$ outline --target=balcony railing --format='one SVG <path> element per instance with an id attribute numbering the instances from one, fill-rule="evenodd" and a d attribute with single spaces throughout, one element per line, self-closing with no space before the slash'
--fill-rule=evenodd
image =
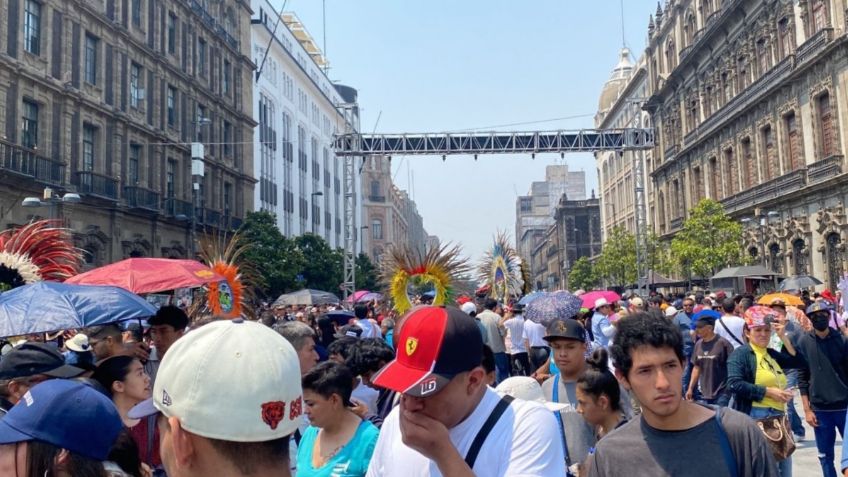
<path id="1" fill-rule="evenodd" d="M 123 189 L 123 198 L 128 206 L 132 208 L 147 209 L 145 210 L 156 211 L 160 210 L 160 204 L 159 193 L 142 187 L 134 186 L 125 186 Z"/>
<path id="2" fill-rule="evenodd" d="M 163 202 L 163 209 L 165 214 L 169 216 L 176 217 L 181 216 L 185 218 L 191 218 L 192 210 L 191 202 L 170 197 L 172 198 L 166 198 Z"/>
<path id="3" fill-rule="evenodd" d="M 808 172 L 807 176 L 809 184 L 814 184 L 835 177 L 843 172 L 844 155 L 834 155 L 811 164 L 807 168 Z"/>
<path id="4" fill-rule="evenodd" d="M 56 185 L 60 185 L 64 182 L 65 166 L 63 162 L 39 155 L 35 151 L 16 145 L 0 142 L 0 167 L 5 170 L 14 172 L 34 179 L 47 184 Z"/>
<path id="5" fill-rule="evenodd" d="M 76 179 L 76 184 L 80 193 L 96 196 L 109 199 L 118 199 L 118 181 L 108 176 L 86 171 L 80 171 L 75 173 Z"/>
<path id="6" fill-rule="evenodd" d="M 386 196 L 368 195 L 368 200 L 372 202 L 377 202 L 381 203 L 386 201 Z"/>
<path id="7" fill-rule="evenodd" d="M 205 209 L 203 219 L 203 223 L 210 226 L 217 227 L 221 227 L 222 224 L 221 219 L 222 217 L 221 212 L 213 209 Z"/>
<path id="8" fill-rule="evenodd" d="M 822 49 L 832 38 L 833 34 L 833 28 L 827 27 L 817 32 L 801 45 L 797 49 L 796 55 L 797 65 L 802 63 Z"/>
<path id="9" fill-rule="evenodd" d="M 683 217 L 679 217 L 672 220 L 671 219 L 670 226 L 670 231 L 674 231 L 678 230 L 682 228 L 683 221 Z"/>
<path id="10" fill-rule="evenodd" d="M 673 159 L 677 154 L 679 150 L 679 146 L 678 144 L 674 144 L 667 147 L 664 152 L 664 159 L 667 161 Z"/>
<path id="11" fill-rule="evenodd" d="M 772 180 L 756 186 L 722 200 L 725 210 L 729 213 L 752 207 L 765 201 L 771 199 L 794 192 L 803 188 L 807 182 L 807 169 L 799 169 Z"/>

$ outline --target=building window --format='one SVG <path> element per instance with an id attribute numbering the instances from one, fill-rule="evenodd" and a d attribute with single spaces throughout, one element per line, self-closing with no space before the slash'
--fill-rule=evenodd
<path id="1" fill-rule="evenodd" d="M 763 37 L 756 42 L 756 48 L 759 73 L 761 75 L 765 74 L 770 68 L 770 53 L 767 42 Z"/>
<path id="2" fill-rule="evenodd" d="M 209 119 L 206 115 L 206 108 L 198 103 L 196 110 L 195 128 L 196 136 L 196 142 L 204 142 L 203 130 L 203 126 L 209 123 Z"/>
<path id="3" fill-rule="evenodd" d="M 168 86 L 167 91 L 167 122 L 168 126 L 173 127 L 176 121 L 176 95 L 177 93 L 175 88 L 171 86 Z"/>
<path id="4" fill-rule="evenodd" d="M 735 165 L 733 149 L 729 148 L 724 151 L 724 163 L 725 171 L 724 169 L 726 189 L 726 196 L 730 196 L 736 193 L 737 185 Z"/>
<path id="5" fill-rule="evenodd" d="M 133 25 L 137 26 L 141 26 L 142 4 L 142 0 L 131 0 L 131 16 Z"/>
<path id="6" fill-rule="evenodd" d="M 24 42 L 25 50 L 35 55 L 40 55 L 40 30 L 41 4 L 34 0 L 26 0 L 24 23 Z"/>
<path id="7" fill-rule="evenodd" d="M 85 81 L 90 84 L 95 85 L 97 84 L 97 49 L 99 40 L 95 37 L 86 33 L 85 38 L 84 76 Z"/>
<path id="8" fill-rule="evenodd" d="M 130 72 L 130 107 L 137 109 L 142 99 L 142 91 L 141 86 L 142 70 L 141 66 L 132 62 Z"/>
<path id="9" fill-rule="evenodd" d="M 794 171 L 801 167 L 800 154 L 800 139 L 795 111 L 793 111 L 784 116 L 783 122 L 787 139 L 786 144 L 786 156 L 788 159 L 788 165 L 791 171 Z"/>
<path id="10" fill-rule="evenodd" d="M 378 219 L 373 219 L 370 227 L 372 232 L 372 239 L 377 240 L 382 240 L 383 236 L 382 221 Z"/>
<path id="11" fill-rule="evenodd" d="M 83 130 L 83 156 L 82 171 L 87 172 L 92 172 L 94 169 L 95 145 L 96 129 L 93 125 L 85 124 Z"/>
<path id="12" fill-rule="evenodd" d="M 177 18 L 175 14 L 171 12 L 168 16 L 167 31 L 167 43 L 168 53 L 175 54 L 176 49 L 177 23 Z"/>
<path id="13" fill-rule="evenodd" d="M 794 49 L 794 41 L 790 25 L 788 18 L 783 17 L 778 23 L 778 33 L 782 58 L 792 53 Z"/>
<path id="14" fill-rule="evenodd" d="M 39 111 L 39 106 L 36 102 L 24 99 L 23 101 L 22 132 L 21 143 L 23 147 L 33 149 L 37 147 L 38 141 Z"/>
<path id="15" fill-rule="evenodd" d="M 207 58 L 206 47 L 206 41 L 202 39 L 198 39 L 198 63 L 197 70 L 200 75 L 205 75 L 206 71 L 206 62 Z"/>
<path id="16" fill-rule="evenodd" d="M 824 93 L 817 98 L 816 101 L 819 131 L 820 147 L 819 159 L 824 159 L 834 155 L 834 137 L 833 118 L 830 101 L 829 93 Z"/>
<path id="17" fill-rule="evenodd" d="M 720 196 L 718 189 L 718 179 L 719 173 L 717 160 L 715 157 L 711 157 L 708 162 L 708 168 L 709 193 L 710 197 L 714 200 L 719 200 Z"/>
<path id="18" fill-rule="evenodd" d="M 232 155 L 233 146 L 232 141 L 232 125 L 227 121 L 223 121 L 223 154 L 228 157 Z"/>
<path id="19" fill-rule="evenodd" d="M 175 179 L 176 161 L 172 160 L 168 160 L 167 164 L 166 175 L 166 197 L 171 198 L 175 197 Z"/>
<path id="20" fill-rule="evenodd" d="M 758 183 L 757 176 L 757 166 L 752 153 L 751 139 L 747 137 L 740 142 L 741 152 L 741 159 L 744 163 L 745 177 L 745 183 L 747 187 L 752 187 Z"/>
<path id="21" fill-rule="evenodd" d="M 762 143 L 764 154 L 763 168 L 764 178 L 766 181 L 771 179 L 780 175 L 779 165 L 777 162 L 777 157 L 775 152 L 773 131 L 771 125 L 766 125 L 761 129 Z"/>
<path id="22" fill-rule="evenodd" d="M 231 75 L 231 66 L 229 60 L 224 60 L 223 65 L 223 70 L 222 77 L 223 75 L 222 84 L 222 91 L 224 95 L 229 95 L 230 91 Z"/>
<path id="23" fill-rule="evenodd" d="M 696 24 L 695 15 L 691 12 L 687 17 L 686 21 L 684 25 L 684 33 L 686 44 L 687 46 L 692 44 L 694 40 L 694 36 L 696 31 Z"/>
<path id="24" fill-rule="evenodd" d="M 810 34 L 813 34 L 827 27 L 829 23 L 828 18 L 827 2 L 823 0 L 812 0 L 812 8 L 813 30 Z"/>
<path id="25" fill-rule="evenodd" d="M 677 54 L 675 46 L 673 40 L 669 40 L 665 51 L 666 61 L 667 73 L 671 73 L 677 65 Z"/>
<path id="26" fill-rule="evenodd" d="M 749 84 L 749 70 L 748 59 L 743 56 L 737 59 L 737 86 L 739 92 L 743 91 Z"/>
<path id="27" fill-rule="evenodd" d="M 130 145 L 127 178 L 128 185 L 133 186 L 139 184 L 139 166 L 142 146 L 135 144 Z"/>

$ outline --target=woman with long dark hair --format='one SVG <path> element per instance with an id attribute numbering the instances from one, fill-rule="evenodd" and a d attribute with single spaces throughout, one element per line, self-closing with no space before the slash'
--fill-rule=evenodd
<path id="1" fill-rule="evenodd" d="M 590 425 L 594 427 L 597 440 L 627 422 L 625 415 L 621 407 L 621 392 L 619 383 L 608 367 L 608 352 L 604 347 L 595 350 L 587 360 L 587 366 L 584 372 L 577 380 L 576 391 L 578 406 L 577 410 Z"/>

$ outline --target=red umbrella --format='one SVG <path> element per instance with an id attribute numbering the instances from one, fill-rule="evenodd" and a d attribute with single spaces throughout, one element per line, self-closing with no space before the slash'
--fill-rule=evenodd
<path id="1" fill-rule="evenodd" d="M 68 284 L 102 285 L 116 286 L 137 294 L 153 293 L 181 288 L 189 288 L 201 286 L 211 282 L 223 281 L 226 279 L 201 263 L 193 260 L 156 258 L 130 258 L 77 275 L 66 280 Z"/>
<path id="2" fill-rule="evenodd" d="M 621 298 L 619 294 L 613 291 L 604 290 L 602 291 L 590 291 L 580 296 L 584 308 L 595 308 L 595 303 L 598 299 L 603 298 L 609 303 L 613 303 L 619 301 Z"/>

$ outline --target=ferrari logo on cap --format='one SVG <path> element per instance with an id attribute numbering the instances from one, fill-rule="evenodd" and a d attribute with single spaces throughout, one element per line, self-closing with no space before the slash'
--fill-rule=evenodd
<path id="1" fill-rule="evenodd" d="M 413 337 L 409 337 L 411 338 L 407 338 L 405 345 L 406 355 L 410 356 L 416 351 L 418 343 L 418 339 Z"/>

